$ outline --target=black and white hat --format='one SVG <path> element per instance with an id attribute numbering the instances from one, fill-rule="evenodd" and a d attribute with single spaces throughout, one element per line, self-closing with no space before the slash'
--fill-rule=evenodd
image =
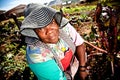
<path id="1" fill-rule="evenodd" d="M 21 34 L 25 36 L 33 37 L 38 38 L 38 37 L 34 31 L 33 29 L 37 28 L 41 28 L 46 26 L 50 24 L 52 22 L 53 18 L 54 18 L 60 27 L 61 28 L 68 23 L 68 22 L 69 21 L 64 18 L 63 17 L 61 12 L 59 12 L 56 10 L 50 7 L 44 5 L 32 3 L 30 4 L 28 4 L 25 9 L 24 12 L 25 19 L 24 19 L 20 28 Z"/>

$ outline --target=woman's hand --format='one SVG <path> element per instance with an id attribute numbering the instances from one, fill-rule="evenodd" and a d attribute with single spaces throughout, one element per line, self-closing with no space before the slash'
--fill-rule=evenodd
<path id="1" fill-rule="evenodd" d="M 87 74 L 88 76 L 88 71 L 86 66 L 79 66 L 79 70 L 78 68 L 79 72 L 79 76 L 81 80 L 86 80 Z"/>
<path id="2" fill-rule="evenodd" d="M 81 69 L 80 71 L 79 69 L 79 74 L 80 80 L 86 80 L 86 78 L 88 75 L 88 73 L 86 69 Z"/>

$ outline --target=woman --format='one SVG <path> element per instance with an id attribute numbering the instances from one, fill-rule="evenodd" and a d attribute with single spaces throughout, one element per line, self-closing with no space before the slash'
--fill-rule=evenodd
<path id="1" fill-rule="evenodd" d="M 34 72 L 38 79 L 39 80 L 65 80 L 74 79 L 76 73 L 78 69 L 79 71 L 79 75 L 82 80 L 84 80 L 86 76 L 85 53 L 85 47 L 83 43 L 84 41 L 81 37 L 76 31 L 68 22 L 68 20 L 63 17 L 61 12 L 57 12 L 55 9 L 48 7 L 44 5 L 36 4 L 28 4 L 26 8 L 25 9 L 25 18 L 22 24 L 21 29 L 21 34 L 25 36 L 26 36 L 25 42 L 27 43 L 26 55 L 29 66 L 33 72 Z M 75 51 L 76 52 L 78 59 L 78 61 L 74 55 Z M 79 60 L 79 64 L 78 63 Z M 78 68 L 79 65 L 79 69 Z"/>

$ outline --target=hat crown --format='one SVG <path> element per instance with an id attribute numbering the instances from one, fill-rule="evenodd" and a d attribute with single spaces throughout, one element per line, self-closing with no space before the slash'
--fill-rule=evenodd
<path id="1" fill-rule="evenodd" d="M 31 3 L 27 5 L 24 11 L 24 16 L 27 17 L 33 10 L 39 6 L 40 8 L 40 5 L 39 4 Z"/>
<path id="2" fill-rule="evenodd" d="M 29 16 L 29 20 L 33 21 L 34 23 L 37 23 L 37 26 L 36 27 L 38 27 L 38 26 L 42 26 L 44 27 L 47 25 L 51 22 L 56 12 L 53 10 L 49 8 L 46 7 L 38 7 L 38 8 L 36 8 L 34 11 L 31 12 L 30 14 L 32 15 Z M 35 26 L 34 27 L 35 27 Z"/>

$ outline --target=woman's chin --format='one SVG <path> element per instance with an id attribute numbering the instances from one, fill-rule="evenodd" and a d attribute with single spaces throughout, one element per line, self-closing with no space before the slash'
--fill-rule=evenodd
<path id="1" fill-rule="evenodd" d="M 56 44 L 57 43 L 59 39 L 56 39 L 49 42 L 52 44 Z"/>

